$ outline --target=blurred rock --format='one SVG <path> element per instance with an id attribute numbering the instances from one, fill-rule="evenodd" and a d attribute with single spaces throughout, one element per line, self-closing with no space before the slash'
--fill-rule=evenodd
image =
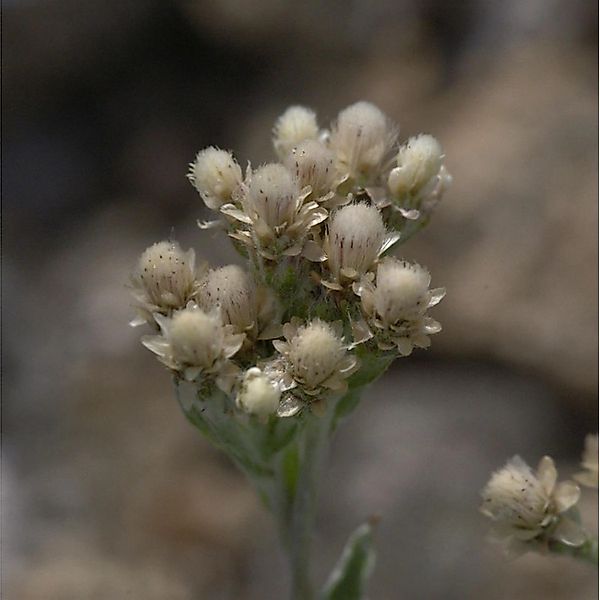
<path id="1" fill-rule="evenodd" d="M 477 78 L 447 99 L 453 117 L 438 129 L 455 183 L 427 231 L 408 245 L 405 252 L 423 261 L 431 270 L 435 281 L 446 286 L 449 294 L 437 313 L 446 331 L 439 341 L 440 352 L 490 356 L 534 370 L 570 390 L 573 402 L 579 393 L 591 397 L 597 388 L 598 315 L 597 206 L 597 136 L 593 124 L 597 108 L 597 92 L 582 76 L 590 67 L 584 58 L 543 45 L 511 52 L 482 78 Z"/>

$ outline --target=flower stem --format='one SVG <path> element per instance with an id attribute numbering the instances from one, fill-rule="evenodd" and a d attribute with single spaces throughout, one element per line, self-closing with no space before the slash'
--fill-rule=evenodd
<path id="1" fill-rule="evenodd" d="M 316 417 L 310 414 L 294 448 L 296 454 L 296 461 L 295 477 L 284 476 L 283 480 L 288 482 L 287 494 L 283 496 L 285 504 L 281 513 L 281 533 L 288 556 L 292 581 L 291 600 L 311 600 L 315 597 L 310 574 L 310 552 L 315 520 L 318 477 L 322 458 L 325 450 L 329 419 L 325 417 Z"/>

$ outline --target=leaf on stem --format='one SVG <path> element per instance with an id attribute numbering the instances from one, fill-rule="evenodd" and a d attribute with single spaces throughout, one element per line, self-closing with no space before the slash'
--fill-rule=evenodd
<path id="1" fill-rule="evenodd" d="M 349 539 L 337 564 L 331 574 L 320 595 L 318 600 L 362 600 L 365 592 L 366 582 L 374 567 L 375 559 L 375 553 L 373 547 L 373 525 L 369 523 L 364 523 L 353 532 Z"/>

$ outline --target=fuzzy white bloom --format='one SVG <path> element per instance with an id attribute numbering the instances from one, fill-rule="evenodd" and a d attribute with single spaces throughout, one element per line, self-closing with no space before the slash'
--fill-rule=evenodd
<path id="1" fill-rule="evenodd" d="M 270 228 L 275 228 L 293 222 L 297 204 L 298 188 L 291 174 L 283 165 L 276 163 L 271 163 L 258 168 L 252 175 L 248 192 L 248 200 L 262 221 Z"/>
<path id="2" fill-rule="evenodd" d="M 386 235 L 386 229 L 380 212 L 375 206 L 362 202 L 347 205 L 337 210 L 332 216 L 324 246 L 328 267 L 333 279 L 333 286 L 330 282 L 324 281 L 324 285 L 340 290 L 342 279 L 354 280 L 372 268 L 378 257 L 397 237 Z"/>
<path id="3" fill-rule="evenodd" d="M 197 285 L 195 267 L 195 254 L 193 249 L 184 252 L 179 244 L 173 241 L 162 241 L 154 244 L 145 250 L 139 258 L 137 269 L 131 278 L 132 286 L 132 293 L 136 301 L 136 308 L 139 316 L 130 323 L 134 326 L 147 322 L 153 322 L 153 313 L 169 314 L 173 310 L 184 307 L 197 291 Z"/>
<path id="4" fill-rule="evenodd" d="M 379 173 L 386 158 L 394 145 L 396 138 L 396 129 L 381 110 L 369 102 L 362 101 L 354 104 L 341 111 L 332 127 L 331 136 L 331 146 L 337 157 L 338 168 L 341 174 L 361 181 L 374 179 Z"/>
<path id="5" fill-rule="evenodd" d="M 221 355 L 224 338 L 224 332 L 220 320 L 213 314 L 208 314 L 201 310 L 186 309 L 174 314 L 167 335 L 171 347 L 172 357 L 175 362 L 201 368 L 206 370 L 211 369 Z"/>
<path id="6" fill-rule="evenodd" d="M 240 227 L 229 235 L 260 254 L 264 258 L 276 260 L 279 255 L 298 256 L 304 249 L 310 229 L 327 219 L 328 212 L 315 201 L 305 201 L 310 192 L 310 187 L 299 191 L 297 182 L 289 170 L 279 163 L 270 163 L 259 168 L 248 176 L 240 197 L 243 211 L 231 204 L 222 207 L 221 212 L 240 223 Z"/>
<path id="7" fill-rule="evenodd" d="M 363 278 L 355 290 L 361 298 L 361 308 L 381 350 L 389 350 L 395 347 L 404 356 L 409 355 L 414 347 L 427 348 L 430 344 L 429 335 L 437 333 L 441 330 L 441 324 L 426 315 L 426 311 L 440 302 L 445 294 L 444 288 L 429 289 L 430 277 L 428 271 L 419 265 L 389 257 L 381 261 L 377 268 L 375 282 L 368 278 Z"/>
<path id="8" fill-rule="evenodd" d="M 318 199 L 324 197 L 334 189 L 336 174 L 334 162 L 335 158 L 331 150 L 319 141 L 312 139 L 308 139 L 295 146 L 284 160 L 284 164 L 293 175 L 298 183 L 299 189 L 310 185 L 312 193 L 312 198 Z"/>
<path id="9" fill-rule="evenodd" d="M 271 381 L 269 377 L 256 367 L 252 367 L 246 371 L 241 387 L 236 400 L 238 406 L 250 414 L 254 414 L 260 417 L 265 417 L 276 412 L 278 408 L 281 395 L 279 388 Z"/>
<path id="10" fill-rule="evenodd" d="M 206 312 L 191 302 L 186 308 L 175 313 L 171 319 L 159 315 L 155 317 L 161 329 L 161 335 L 143 337 L 142 342 L 146 347 L 156 354 L 161 362 L 170 368 L 181 373 L 184 378 L 191 381 L 200 375 L 216 377 L 217 384 L 224 390 L 230 390 L 238 370 L 228 359 L 235 355 L 241 347 L 245 338 L 244 334 L 234 334 L 231 325 L 223 325 L 218 310 Z"/>
<path id="11" fill-rule="evenodd" d="M 560 515 L 575 505 L 579 499 L 580 491 L 577 485 L 568 481 L 557 484 L 557 472 L 552 459 L 546 455 L 541 461 L 536 473 L 519 457 L 515 455 L 505 466 L 494 473 L 482 492 L 483 502 L 480 511 L 494 521 L 494 533 L 500 538 L 528 541 L 542 535 L 548 527 L 558 524 Z M 551 535 L 571 545 L 579 545 L 586 540 L 580 529 L 567 519 L 562 519 L 560 527 L 552 528 Z"/>
<path id="12" fill-rule="evenodd" d="M 411 264 L 404 261 L 389 259 L 381 262 L 377 269 L 377 284 L 373 295 L 374 307 L 377 314 L 385 324 L 396 324 L 400 319 L 407 320 L 416 318 L 424 314 L 429 305 L 431 296 L 429 290 L 430 276 L 426 269 L 416 264 Z"/>
<path id="13" fill-rule="evenodd" d="M 309 387 L 316 387 L 331 376 L 344 356 L 346 351 L 341 339 L 336 335 L 330 325 L 323 321 L 315 320 L 308 325 L 300 328 L 295 336 L 291 341 L 288 357 L 290 362 L 294 378 L 298 380 L 303 379 Z"/>
<path id="14" fill-rule="evenodd" d="M 228 265 L 220 268 L 210 270 L 200 283 L 197 295 L 197 300 L 200 307 L 208 311 L 216 307 L 221 308 L 221 316 L 225 324 L 231 324 L 238 333 L 247 333 L 254 329 L 257 317 L 256 312 L 257 303 L 256 288 L 248 273 L 237 265 Z"/>
<path id="15" fill-rule="evenodd" d="M 198 153 L 193 163 L 191 163 L 188 178 L 199 193 L 206 205 L 213 210 L 217 210 L 223 205 L 230 202 L 235 191 L 242 182 L 242 170 L 230 152 L 213 147 L 208 147 Z"/>
<path id="16" fill-rule="evenodd" d="M 397 167 L 391 171 L 388 181 L 389 188 L 395 196 L 401 196 L 405 194 L 416 193 L 426 186 L 433 178 L 439 174 L 442 165 L 443 155 L 441 146 L 437 139 L 427 133 L 410 138 L 407 143 L 400 148 L 397 157 Z"/>
<path id="17" fill-rule="evenodd" d="M 275 124 L 273 131 L 273 142 L 276 152 L 281 159 L 285 158 L 295 146 L 307 139 L 317 139 L 319 132 L 316 116 L 313 110 L 300 106 L 291 106 L 279 117 Z"/>
<path id="18" fill-rule="evenodd" d="M 585 486 L 598 489 L 599 475 L 599 462 L 598 457 L 599 451 L 598 434 L 588 434 L 585 439 L 585 447 L 583 452 L 581 465 L 585 471 L 575 474 L 574 479 Z"/>
<path id="19" fill-rule="evenodd" d="M 341 336 L 341 328 L 316 318 L 305 326 L 295 319 L 283 326 L 283 332 L 286 338 L 285 342 L 278 340 L 273 342 L 277 350 L 287 359 L 288 373 L 294 381 L 302 387 L 302 391 L 310 396 L 318 395 L 324 388 L 338 392 L 346 391 L 347 385 L 344 379 L 354 372 L 358 366 L 356 357 L 349 354 Z"/>

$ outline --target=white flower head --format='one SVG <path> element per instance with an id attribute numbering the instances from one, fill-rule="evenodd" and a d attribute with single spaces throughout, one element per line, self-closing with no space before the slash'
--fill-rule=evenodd
<path id="1" fill-rule="evenodd" d="M 278 408 L 281 395 L 280 391 L 276 384 L 264 373 L 258 367 L 252 367 L 246 371 L 241 387 L 236 400 L 237 405 L 245 411 L 263 418 L 276 412 Z"/>
<path id="2" fill-rule="evenodd" d="M 174 315 L 169 325 L 167 333 L 167 338 L 171 346 L 172 359 L 179 364 L 200 367 L 205 370 L 212 369 L 216 361 L 221 357 L 224 338 L 224 331 L 221 323 L 216 314 L 210 314 L 200 310 L 191 308 L 182 310 Z"/>
<path id="3" fill-rule="evenodd" d="M 222 207 L 221 212 L 240 222 L 239 228 L 229 235 L 256 251 L 266 258 L 274 261 L 279 255 L 296 256 L 303 251 L 309 230 L 327 218 L 327 210 L 319 206 L 317 202 L 305 200 L 310 193 L 310 188 L 299 190 L 297 181 L 289 170 L 279 163 L 270 163 L 258 168 L 248 176 L 240 197 L 243 211 L 230 204 Z"/>
<path id="4" fill-rule="evenodd" d="M 271 163 L 258 168 L 252 175 L 248 190 L 248 199 L 249 203 L 259 217 L 269 228 L 274 229 L 293 222 L 297 206 L 299 189 L 291 174 L 283 165 L 276 163 Z"/>
<path id="5" fill-rule="evenodd" d="M 333 286 L 330 282 L 324 281 L 324 285 L 337 289 L 341 289 L 343 280 L 355 280 L 371 269 L 382 252 L 387 248 L 388 244 L 396 240 L 396 236 L 388 236 L 380 211 L 373 205 L 362 202 L 358 202 L 344 206 L 333 213 L 324 245 L 324 249 L 327 256 L 327 264 L 333 279 Z"/>
<path id="6" fill-rule="evenodd" d="M 307 139 L 317 139 L 319 135 L 319 130 L 315 112 L 309 109 L 301 106 L 291 106 L 279 117 L 275 124 L 273 131 L 273 142 L 277 155 L 283 160 L 295 146 Z"/>
<path id="7" fill-rule="evenodd" d="M 598 438 L 598 434 L 588 434 L 585 439 L 585 447 L 583 452 L 581 466 L 583 467 L 584 471 L 577 474 L 574 477 L 577 481 L 583 485 L 598 489 L 599 473 L 599 464 L 598 457 L 599 451 Z"/>
<path id="8" fill-rule="evenodd" d="M 193 380 L 200 375 L 215 377 L 218 385 L 223 389 L 230 390 L 238 370 L 229 360 L 242 346 L 245 334 L 234 334 L 231 325 L 223 325 L 218 310 L 206 312 L 191 302 L 186 308 L 175 313 L 171 319 L 159 315 L 155 317 L 161 329 L 161 335 L 142 337 L 142 343 L 158 356 L 159 360 L 168 367 L 182 374 L 185 379 Z"/>
<path id="9" fill-rule="evenodd" d="M 444 288 L 429 289 L 430 276 L 427 270 L 419 265 L 391 257 L 382 260 L 377 267 L 375 282 L 370 278 L 364 278 L 354 289 L 361 298 L 361 307 L 380 349 L 389 350 L 395 346 L 402 356 L 410 354 L 414 346 L 424 348 L 430 345 L 429 335 L 439 332 L 441 328 L 439 323 L 425 314 L 427 310 L 441 301 L 445 294 Z"/>
<path id="10" fill-rule="evenodd" d="M 139 258 L 137 268 L 131 279 L 138 316 L 131 324 L 135 326 L 147 322 L 154 322 L 152 315 L 156 313 L 167 315 L 176 309 L 183 308 L 196 292 L 197 286 L 195 267 L 195 254 L 193 249 L 184 252 L 179 244 L 173 241 L 162 241 L 154 244 L 146 249 Z"/>
<path id="11" fill-rule="evenodd" d="M 381 110 L 369 102 L 362 101 L 354 104 L 341 111 L 332 127 L 331 136 L 331 146 L 336 155 L 339 170 L 341 175 L 346 175 L 361 182 L 372 181 L 377 177 L 396 140 L 396 129 Z"/>
<path id="12" fill-rule="evenodd" d="M 498 537 L 508 539 L 512 538 L 522 541 L 532 540 L 543 534 L 547 528 L 556 524 L 559 516 L 577 503 L 580 493 L 578 486 L 568 481 L 557 484 L 557 472 L 552 459 L 547 456 L 542 459 L 535 473 L 520 457 L 514 456 L 505 466 L 494 473 L 482 492 L 483 501 L 481 512 L 494 521 L 494 532 Z M 573 528 L 570 543 L 578 545 L 576 529 Z"/>
<path id="13" fill-rule="evenodd" d="M 327 389 L 337 392 L 344 392 L 347 388 L 346 378 L 352 374 L 358 366 L 356 357 L 349 354 L 337 326 L 315 318 L 307 324 L 301 326 L 299 321 L 295 320 L 283 326 L 283 330 L 286 341 L 274 341 L 275 348 L 286 358 L 288 374 L 293 378 L 294 382 L 302 387 L 302 391 L 310 396 L 315 396 Z"/>
<path id="14" fill-rule="evenodd" d="M 193 163 L 191 163 L 188 178 L 199 193 L 207 207 L 213 210 L 217 210 L 223 205 L 232 201 L 233 194 L 242 182 L 242 170 L 230 152 L 213 147 L 208 147 L 198 153 Z"/>
<path id="15" fill-rule="evenodd" d="M 441 146 L 436 138 L 426 133 L 410 138 L 407 143 L 400 148 L 397 157 L 397 166 L 390 174 L 388 182 L 390 189 L 394 195 L 400 196 L 404 194 L 417 192 L 429 183 L 433 177 L 437 176 L 442 165 L 443 155 Z"/>
<path id="16" fill-rule="evenodd" d="M 440 144 L 436 138 L 427 134 L 421 134 L 411 138 L 399 150 L 397 157 L 397 166 L 391 170 L 388 179 L 388 187 L 391 193 L 391 197 L 386 204 L 405 215 L 409 211 L 431 212 L 435 207 L 453 180 L 443 163 L 444 155 Z"/>
<path id="17" fill-rule="evenodd" d="M 336 180 L 335 159 L 333 152 L 317 139 L 306 139 L 293 148 L 284 160 L 284 164 L 294 176 L 300 189 L 310 185 L 312 194 L 311 198 L 322 199 L 334 189 Z"/>
<path id="18" fill-rule="evenodd" d="M 238 265 L 228 265 L 215 269 L 211 269 L 200 283 L 197 295 L 197 300 L 200 307 L 208 311 L 216 307 L 220 307 L 220 313 L 224 323 L 232 325 L 237 333 L 249 333 L 255 328 L 257 317 L 256 311 L 257 307 L 256 288 L 248 273 Z"/>
<path id="19" fill-rule="evenodd" d="M 430 278 L 428 271 L 419 265 L 393 259 L 381 261 L 377 268 L 377 284 L 373 295 L 374 307 L 377 314 L 385 324 L 394 324 L 402 319 L 407 320 L 423 315 L 429 306 L 430 296 L 429 288 Z"/>

